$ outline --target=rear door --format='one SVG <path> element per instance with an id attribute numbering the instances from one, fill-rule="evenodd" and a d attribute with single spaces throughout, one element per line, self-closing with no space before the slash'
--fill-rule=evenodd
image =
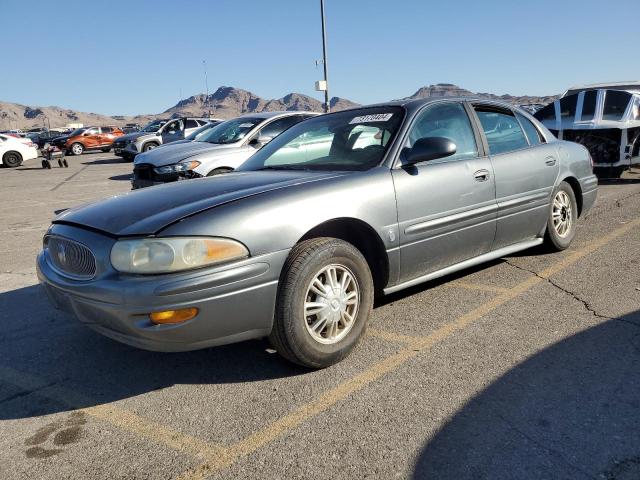
<path id="1" fill-rule="evenodd" d="M 509 109 L 493 105 L 475 104 L 474 109 L 484 134 L 495 176 L 496 199 L 498 207 L 496 237 L 492 248 L 496 249 L 534 238 L 544 229 L 548 216 L 548 208 L 552 192 L 559 169 L 556 147 L 548 144 L 532 122 L 524 116 Z"/>
<path id="2" fill-rule="evenodd" d="M 100 130 L 98 127 L 94 127 L 87 130 L 83 133 L 83 141 L 85 148 L 89 149 L 98 147 L 101 141 L 100 134 Z"/>
<path id="3" fill-rule="evenodd" d="M 392 172 L 396 193 L 399 226 L 401 261 L 401 281 L 407 281 L 488 252 L 494 239 L 496 210 L 494 176 L 490 160 L 484 154 L 479 132 L 474 131 L 465 104 L 458 102 L 443 102 L 428 105 L 415 117 L 404 146 L 410 148 L 418 139 L 428 137 L 445 137 L 456 143 L 456 153 L 452 156 L 405 167 L 395 167 Z"/>
<path id="4" fill-rule="evenodd" d="M 103 146 L 108 146 L 112 144 L 114 139 L 114 136 L 111 127 L 101 127 L 100 130 L 101 131 L 100 136 L 100 145 Z"/>
<path id="5" fill-rule="evenodd" d="M 183 138 L 187 137 L 201 126 L 195 119 L 191 119 L 187 118 L 186 120 L 185 118 L 185 128 L 183 132 Z"/>

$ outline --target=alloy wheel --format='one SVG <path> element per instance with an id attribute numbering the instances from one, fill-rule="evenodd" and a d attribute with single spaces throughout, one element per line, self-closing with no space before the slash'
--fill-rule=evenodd
<path id="1" fill-rule="evenodd" d="M 344 338 L 352 328 L 356 320 L 360 296 L 359 286 L 357 280 L 353 274 L 347 267 L 337 264 L 332 264 L 323 268 L 314 276 L 307 289 L 304 306 L 305 324 L 308 332 L 315 341 L 324 344 L 335 344 Z"/>
<path id="2" fill-rule="evenodd" d="M 557 193 L 554 199 L 553 204 L 552 216 L 554 229 L 559 236 L 563 238 L 569 234 L 571 230 L 573 220 L 572 215 L 572 210 L 571 201 L 568 194 L 564 191 L 560 189 Z"/>

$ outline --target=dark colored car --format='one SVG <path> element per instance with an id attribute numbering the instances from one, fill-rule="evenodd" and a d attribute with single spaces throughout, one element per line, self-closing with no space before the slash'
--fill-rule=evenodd
<path id="1" fill-rule="evenodd" d="M 28 136 L 33 142 L 37 144 L 38 148 L 41 149 L 47 144 L 52 144 L 53 140 L 66 135 L 66 134 L 60 132 L 54 131 L 44 130 L 46 131 L 41 131 Z"/>

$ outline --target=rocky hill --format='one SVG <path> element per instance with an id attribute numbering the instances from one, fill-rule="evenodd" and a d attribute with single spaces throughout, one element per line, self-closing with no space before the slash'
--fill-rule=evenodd
<path id="1" fill-rule="evenodd" d="M 198 94 L 185 99 L 159 114 L 131 116 L 109 116 L 75 111 L 58 107 L 37 107 L 5 102 L 0 102 L 0 130 L 15 128 L 29 128 L 50 123 L 51 127 L 61 127 L 70 123 L 81 123 L 85 125 L 123 125 L 130 122 L 143 124 L 155 118 L 177 117 L 182 115 L 193 116 L 211 116 L 223 118 L 231 118 L 247 113 L 285 110 L 322 111 L 322 102 L 309 96 L 298 93 L 291 93 L 279 99 L 264 99 L 249 91 L 232 87 L 222 86 L 207 98 L 206 94 Z M 420 88 L 407 99 L 431 97 L 456 96 L 472 96 L 502 100 L 513 104 L 548 103 L 554 100 L 558 96 L 523 96 L 501 95 L 486 93 L 474 93 L 452 84 L 441 83 Z M 331 111 L 347 109 L 359 105 L 345 98 L 334 97 L 330 99 Z"/>

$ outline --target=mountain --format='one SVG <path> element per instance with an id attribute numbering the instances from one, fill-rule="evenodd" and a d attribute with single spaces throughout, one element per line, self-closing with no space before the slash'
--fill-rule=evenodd
<path id="1" fill-rule="evenodd" d="M 500 100 L 515 105 L 522 105 L 536 103 L 548 104 L 558 98 L 558 95 L 544 96 L 516 96 L 505 94 L 499 95 L 488 93 L 475 93 L 452 84 L 442 83 L 426 86 L 419 88 L 413 95 L 405 99 L 413 99 L 433 97 L 444 97 L 448 96 L 463 97 L 472 96 L 472 97 L 495 100 Z"/>
<path id="2" fill-rule="evenodd" d="M 49 107 L 37 107 L 5 102 L 0 102 L 0 130 L 15 128 L 28 128 L 45 125 L 46 117 L 52 127 L 61 127 L 71 123 L 81 123 L 85 125 L 123 125 L 127 123 L 138 123 L 143 124 L 157 118 L 177 117 L 182 115 L 203 117 L 210 116 L 228 119 L 244 114 L 266 111 L 295 110 L 322 112 L 323 102 L 301 93 L 290 93 L 278 99 L 264 99 L 247 90 L 222 85 L 211 95 L 200 94 L 184 99 L 161 113 L 153 115 L 123 116 L 109 116 L 92 113 L 87 113 L 53 106 Z M 558 96 L 523 96 L 501 95 L 486 93 L 475 93 L 452 84 L 441 83 L 422 87 L 407 99 L 450 96 L 472 96 L 490 99 L 497 99 L 513 104 L 542 103 L 546 104 L 554 100 Z M 331 110 L 336 111 L 355 107 L 360 105 L 345 98 L 333 97 L 330 101 Z"/>

